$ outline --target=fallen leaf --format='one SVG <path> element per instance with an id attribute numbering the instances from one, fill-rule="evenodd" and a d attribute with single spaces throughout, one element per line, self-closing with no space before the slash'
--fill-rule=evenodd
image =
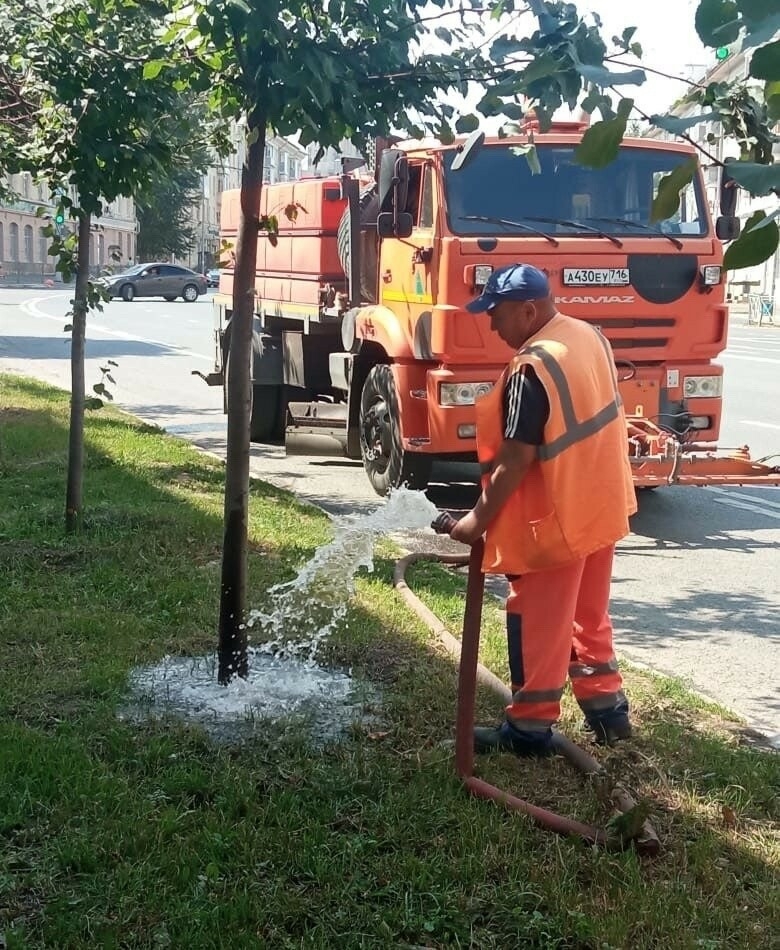
<path id="1" fill-rule="evenodd" d="M 389 734 L 389 732 L 372 732 L 367 734 L 367 738 L 371 740 L 380 740 L 386 738 Z"/>
<path id="2" fill-rule="evenodd" d="M 737 821 L 737 817 L 735 811 L 730 807 L 726 805 L 722 805 L 722 817 L 724 825 L 729 828 L 733 828 L 736 827 Z"/>

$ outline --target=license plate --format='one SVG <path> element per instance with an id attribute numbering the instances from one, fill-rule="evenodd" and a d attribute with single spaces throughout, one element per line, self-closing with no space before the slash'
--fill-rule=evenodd
<path id="1" fill-rule="evenodd" d="M 629 268 L 564 268 L 563 275 L 563 283 L 567 286 L 628 286 L 630 282 Z"/>

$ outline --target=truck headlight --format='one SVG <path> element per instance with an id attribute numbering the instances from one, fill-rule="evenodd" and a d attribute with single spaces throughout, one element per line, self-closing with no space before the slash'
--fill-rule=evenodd
<path id="1" fill-rule="evenodd" d="M 722 395 L 722 376 L 685 376 L 683 382 L 683 391 L 686 398 L 720 398 Z"/>
<path id="2" fill-rule="evenodd" d="M 716 286 L 720 284 L 721 280 L 721 267 L 718 265 L 705 265 L 700 268 L 702 282 L 704 286 Z"/>
<path id="3" fill-rule="evenodd" d="M 476 382 L 472 383 L 441 383 L 439 396 L 441 406 L 459 406 L 474 405 L 477 399 L 489 392 L 494 385 L 489 382 Z"/>

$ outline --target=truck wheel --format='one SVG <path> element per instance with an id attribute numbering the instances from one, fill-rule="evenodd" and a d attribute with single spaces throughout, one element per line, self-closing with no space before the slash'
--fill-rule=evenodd
<path id="1" fill-rule="evenodd" d="M 360 288 L 362 300 L 368 303 L 377 303 L 378 238 L 375 229 L 361 230 L 360 236 L 361 266 Z M 372 184 L 361 193 L 359 203 L 361 225 L 375 225 L 379 211 L 379 200 L 376 190 L 376 186 Z M 348 211 L 345 211 L 340 221 L 337 234 L 338 257 L 345 274 L 349 276 L 349 245 L 350 225 Z"/>
<path id="2" fill-rule="evenodd" d="M 372 368 L 366 380 L 361 394 L 360 439 L 361 454 L 365 470 L 373 488 L 380 495 L 384 496 L 392 489 L 404 483 L 410 488 L 423 490 L 428 485 L 432 464 L 431 455 L 404 452 L 401 439 L 397 392 L 390 365 L 381 364 Z"/>
<path id="3" fill-rule="evenodd" d="M 284 419 L 281 412 L 283 387 L 279 385 L 254 385 L 253 390 L 253 395 L 250 428 L 250 442 L 265 444 L 281 441 L 284 433 Z"/>

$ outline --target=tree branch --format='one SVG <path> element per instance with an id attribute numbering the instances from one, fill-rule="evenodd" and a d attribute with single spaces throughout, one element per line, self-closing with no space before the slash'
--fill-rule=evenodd
<path id="1" fill-rule="evenodd" d="M 605 57 L 603 61 L 633 68 L 639 68 L 646 72 L 665 78 L 682 82 L 691 87 L 702 89 L 706 89 L 706 86 L 680 76 L 675 76 L 654 68 L 647 66 L 640 61 L 633 63 L 625 63 L 625 61 L 618 58 L 619 54 L 613 54 Z"/>
<path id="2" fill-rule="evenodd" d="M 714 164 L 721 167 L 725 167 L 723 162 L 714 156 L 698 143 L 694 140 L 685 132 L 674 133 L 679 137 L 686 141 L 707 158 Z M 645 120 L 652 125 L 652 120 L 650 116 L 634 104 L 633 108 Z M 609 87 L 622 99 L 626 98 L 613 87 Z"/>

